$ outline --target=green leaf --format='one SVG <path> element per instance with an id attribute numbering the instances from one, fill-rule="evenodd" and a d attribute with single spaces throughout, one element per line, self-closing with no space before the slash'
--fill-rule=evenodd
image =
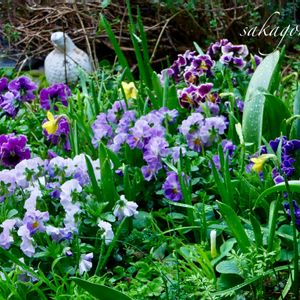
<path id="1" fill-rule="evenodd" d="M 285 182 L 283 182 L 278 184 L 263 191 L 258 198 L 257 198 L 255 207 L 258 207 L 263 200 L 264 198 L 273 193 L 278 192 L 282 192 L 286 191 L 286 189 Z M 300 193 L 300 181 L 298 180 L 292 180 L 287 182 L 289 186 L 291 191 L 294 192 Z"/>
<path id="2" fill-rule="evenodd" d="M 134 81 L 133 75 L 131 74 L 129 65 L 120 47 L 114 34 L 110 25 L 104 16 L 104 15 L 101 14 L 100 24 L 105 30 L 112 44 L 118 58 L 119 62 L 123 68 L 125 70 L 127 79 L 131 81 Z"/>
<path id="3" fill-rule="evenodd" d="M 133 299 L 123 293 L 116 290 L 112 288 L 102 285 L 96 283 L 92 283 L 88 281 L 78 278 L 74 277 L 70 278 L 79 286 L 88 292 L 97 299 L 104 300 L 131 300 Z"/>
<path id="4" fill-rule="evenodd" d="M 265 101 L 265 97 L 264 93 L 269 89 L 271 81 L 280 58 L 279 51 L 275 51 L 267 56 L 256 69 L 251 79 L 246 93 L 244 110 L 242 126 L 244 139 L 246 143 L 253 143 L 255 147 L 255 151 L 259 147 L 261 143 L 263 120 L 263 116 Z"/>
<path id="5" fill-rule="evenodd" d="M 259 248 L 263 247 L 263 237 L 259 221 L 257 219 L 254 215 L 250 215 L 250 219 L 254 234 L 255 237 L 256 247 Z"/>
<path id="6" fill-rule="evenodd" d="M 300 86 L 298 89 L 295 97 L 293 111 L 294 115 L 300 115 Z M 300 120 L 298 119 L 297 119 L 294 124 L 294 134 L 293 138 L 298 139 L 300 139 Z"/>
<path id="7" fill-rule="evenodd" d="M 268 94 L 266 95 L 265 96 L 265 104 L 263 116 L 263 134 L 264 138 L 268 141 L 277 137 L 280 136 L 281 132 L 281 124 L 284 120 L 289 118 L 291 115 L 287 107 L 282 100 L 275 96 Z"/>
<path id="8" fill-rule="evenodd" d="M 224 274 L 235 274 L 240 275 L 241 272 L 240 271 L 235 261 L 236 260 L 224 260 L 226 261 L 221 261 L 216 267 L 216 269 L 219 273 Z"/>
<path id="9" fill-rule="evenodd" d="M 93 189 L 93 193 L 96 197 L 96 199 L 100 202 L 102 201 L 101 196 L 101 191 L 100 189 L 94 173 L 94 170 L 92 164 L 90 160 L 86 155 L 85 157 L 86 163 L 89 177 L 91 181 Z"/>
<path id="10" fill-rule="evenodd" d="M 238 244 L 239 244 L 240 249 L 245 253 L 249 252 L 249 248 L 251 245 L 248 237 L 244 229 L 238 216 L 234 210 L 229 206 L 225 204 L 218 201 L 217 201 L 220 211 L 227 224 L 233 235 L 236 239 Z"/>

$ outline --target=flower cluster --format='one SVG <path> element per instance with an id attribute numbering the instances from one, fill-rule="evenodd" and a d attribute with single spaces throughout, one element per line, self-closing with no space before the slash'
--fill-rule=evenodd
<path id="1" fill-rule="evenodd" d="M 30 157 L 30 151 L 26 146 L 27 140 L 26 136 L 22 135 L 16 136 L 13 134 L 9 134 L 7 135 L 0 135 L 0 162 L 3 166 L 8 167 L 14 167 L 20 162 L 25 159 L 29 159 Z"/>
<path id="2" fill-rule="evenodd" d="M 201 152 L 203 147 L 211 146 L 215 142 L 219 140 L 220 135 L 223 135 L 226 129 L 227 125 L 226 119 L 222 116 L 218 116 L 214 117 L 204 118 L 202 114 L 195 112 L 190 115 L 187 119 L 183 121 L 179 129 L 179 130 L 186 138 L 189 148 L 197 152 Z"/>
<path id="3" fill-rule="evenodd" d="M 69 87 L 65 84 L 63 83 L 59 83 L 51 86 L 47 88 L 43 88 L 40 92 L 40 104 L 42 108 L 43 109 L 49 111 L 53 107 L 54 111 L 58 111 L 57 102 L 61 102 L 63 106 L 68 106 L 68 99 L 71 95 L 71 91 Z"/>
<path id="4" fill-rule="evenodd" d="M 33 82 L 26 76 L 21 76 L 9 82 L 8 79 L 4 77 L 0 79 L 0 107 L 8 116 L 15 117 L 19 110 L 22 103 L 29 102 L 33 101 L 35 97 L 34 93 L 37 89 L 37 85 Z"/>
<path id="5" fill-rule="evenodd" d="M 214 58 L 215 59 L 219 59 L 219 60 L 223 65 L 228 66 L 235 67 L 239 69 L 243 69 L 245 67 L 246 63 L 245 58 L 249 53 L 248 49 L 246 45 L 234 45 L 226 39 L 221 39 L 221 40 L 211 44 L 207 52 L 207 54 Z"/>

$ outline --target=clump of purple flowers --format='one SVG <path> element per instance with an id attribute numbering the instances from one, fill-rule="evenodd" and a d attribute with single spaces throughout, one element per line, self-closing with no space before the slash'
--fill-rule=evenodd
<path id="1" fill-rule="evenodd" d="M 35 97 L 34 93 L 37 89 L 37 85 L 33 82 L 26 76 L 22 76 L 15 79 L 10 82 L 5 77 L 0 79 L 0 107 L 8 116 L 15 117 L 19 110 L 22 103 L 29 102 L 33 101 Z"/>
<path id="2" fill-rule="evenodd" d="M 219 59 L 219 60 L 222 64 L 226 66 L 235 67 L 239 69 L 243 69 L 245 67 L 246 63 L 245 58 L 249 53 L 248 49 L 246 45 L 235 45 L 230 42 L 226 39 L 221 39 L 221 40 L 211 44 L 207 52 L 207 54 L 214 58 L 215 59 Z"/>
<path id="3" fill-rule="evenodd" d="M 51 86 L 47 88 L 43 88 L 40 93 L 40 103 L 41 107 L 45 110 L 51 110 L 52 106 L 55 111 L 58 111 L 58 108 L 56 104 L 57 102 L 61 102 L 62 104 L 63 105 L 67 107 L 68 105 L 68 99 L 71 95 L 71 91 L 69 87 L 65 84 L 63 83 L 59 83 Z"/>
<path id="4" fill-rule="evenodd" d="M 3 166 L 8 167 L 14 167 L 20 162 L 25 159 L 29 159 L 30 157 L 30 151 L 26 146 L 27 140 L 26 136 L 22 135 L 16 136 L 13 134 L 9 134 L 7 135 L 0 135 L 0 161 Z"/>
<path id="5" fill-rule="evenodd" d="M 295 219 L 296 226 L 299 231 L 300 231 L 300 208 L 295 200 L 293 200 L 293 204 Z M 287 214 L 288 214 L 289 220 L 291 220 L 291 212 L 290 208 L 289 203 L 285 202 L 287 203 L 284 203 L 284 207 Z"/>
<path id="6" fill-rule="evenodd" d="M 197 152 L 201 152 L 203 148 L 210 146 L 219 139 L 220 135 L 224 134 L 225 130 L 226 130 L 227 124 L 225 117 L 221 116 L 212 117 L 208 118 L 204 118 L 202 114 L 197 112 L 191 114 L 187 119 L 183 121 L 179 129 L 179 130 L 186 138 L 189 148 Z"/>
<path id="7" fill-rule="evenodd" d="M 281 174 L 282 171 L 289 179 L 293 175 L 295 170 L 295 166 L 294 165 L 296 161 L 295 157 L 296 151 L 300 149 L 300 140 L 288 140 L 285 136 L 281 138 L 275 138 L 277 139 L 271 141 L 269 144 L 272 150 L 276 153 L 280 144 L 281 139 L 282 141 L 281 147 L 281 173 L 276 167 L 272 169 L 272 176 L 275 183 L 276 184 L 283 182 L 284 182 L 284 179 Z M 262 146 L 261 149 L 260 154 L 267 154 L 268 152 L 266 146 Z"/>
<path id="8" fill-rule="evenodd" d="M 62 144 L 65 151 L 70 151 L 71 149 L 69 138 L 70 128 L 68 120 L 64 117 L 61 117 L 58 121 L 57 126 L 58 124 L 58 128 L 55 133 L 51 134 L 49 134 L 44 128 L 43 133 L 46 138 L 51 144 L 56 145 Z M 46 118 L 43 122 L 43 123 L 47 121 Z"/>

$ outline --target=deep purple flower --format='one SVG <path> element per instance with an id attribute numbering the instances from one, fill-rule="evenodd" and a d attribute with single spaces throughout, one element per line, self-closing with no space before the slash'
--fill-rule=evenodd
<path id="1" fill-rule="evenodd" d="M 1 101 L 0 102 L 0 106 L 9 116 L 14 117 L 16 116 L 18 108 L 17 107 L 16 103 L 17 99 L 15 94 L 12 92 L 8 91 L 3 95 L 0 96 Z"/>
<path id="2" fill-rule="evenodd" d="M 21 161 L 25 159 L 29 159 L 30 157 L 30 151 L 26 146 L 27 140 L 26 136 L 22 135 L 16 136 L 13 134 L 9 134 L 7 135 L 0 135 L 0 161 L 4 166 L 9 167 L 14 167 Z"/>
<path id="3" fill-rule="evenodd" d="M 26 76 L 22 76 L 20 77 L 15 79 L 11 81 L 8 85 L 9 90 L 11 91 L 15 91 L 19 93 L 20 101 L 25 102 L 29 102 L 33 100 L 34 100 L 35 96 L 34 97 L 34 92 L 37 88 L 37 85 L 27 77 Z"/>
<path id="4" fill-rule="evenodd" d="M 46 139 L 54 145 L 57 145 L 61 143 L 63 144 L 64 150 L 69 151 L 71 150 L 70 142 L 69 139 L 70 127 L 67 119 L 63 117 L 59 119 L 58 124 L 58 128 L 55 133 L 51 134 L 48 134 L 48 133 L 44 128 L 43 133 L 45 135 Z M 45 119 L 43 123 L 47 121 Z"/>
<path id="5" fill-rule="evenodd" d="M 66 84 L 62 83 L 57 83 L 47 88 L 43 88 L 40 93 L 40 104 L 43 109 L 48 111 L 49 110 L 53 107 L 55 111 L 58 111 L 58 108 L 56 104 L 57 102 L 61 102 L 64 106 L 68 107 L 68 100 L 67 100 L 71 95 L 71 91 L 69 87 Z"/>
<path id="6" fill-rule="evenodd" d="M 295 217 L 296 225 L 297 228 L 300 232 L 300 208 L 295 200 L 293 200 L 294 213 Z M 291 213 L 289 203 L 285 202 L 287 203 L 284 203 L 284 207 L 286 211 L 287 215 L 288 213 L 289 220 L 291 220 Z"/>
<path id="7" fill-rule="evenodd" d="M 182 199 L 182 192 L 178 178 L 178 176 L 175 172 L 171 171 L 173 172 L 168 172 L 166 180 L 163 185 L 164 193 L 165 197 L 170 200 L 174 201 L 178 201 Z"/>
<path id="8" fill-rule="evenodd" d="M 3 94 L 7 92 L 8 90 L 8 79 L 6 77 L 2 77 L 0 80 L 0 104 L 1 102 L 1 94 Z"/>

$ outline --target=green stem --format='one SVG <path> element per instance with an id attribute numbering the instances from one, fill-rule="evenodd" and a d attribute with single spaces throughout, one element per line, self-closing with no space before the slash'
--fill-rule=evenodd
<path id="1" fill-rule="evenodd" d="M 115 246 L 117 242 L 122 230 L 125 223 L 127 219 L 127 217 L 125 217 L 120 224 L 112 241 L 109 245 L 109 246 L 105 255 L 102 260 L 102 251 L 100 251 L 99 259 L 97 267 L 95 273 L 97 275 L 99 275 L 100 272 L 104 267 L 111 254 L 111 253 Z"/>
<path id="2" fill-rule="evenodd" d="M 299 262 L 298 264 L 299 256 L 298 245 L 297 236 L 296 221 L 294 208 L 293 203 L 293 201 L 291 197 L 291 193 L 288 181 L 286 175 L 284 174 L 285 185 L 288 193 L 288 200 L 290 208 L 290 213 L 292 222 L 293 238 L 294 258 L 294 278 L 293 286 L 295 297 L 295 299 L 299 299 Z"/>

